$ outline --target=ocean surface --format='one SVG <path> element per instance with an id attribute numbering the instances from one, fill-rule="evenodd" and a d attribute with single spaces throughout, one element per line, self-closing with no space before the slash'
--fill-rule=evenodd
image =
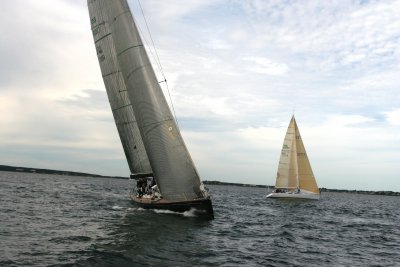
<path id="1" fill-rule="evenodd" d="M 0 172 L 0 266 L 400 266 L 400 197 L 349 194 L 345 193 L 324 193 L 319 201 L 292 201 L 265 199 L 266 189 L 230 186 L 209 186 L 213 199 L 215 219 L 210 221 L 195 217 L 190 213 L 172 213 L 138 209 L 127 197 L 134 182 L 130 180 Z"/>

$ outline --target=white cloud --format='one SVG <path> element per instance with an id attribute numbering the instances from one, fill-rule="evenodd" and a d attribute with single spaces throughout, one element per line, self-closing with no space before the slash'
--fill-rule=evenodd
<path id="1" fill-rule="evenodd" d="M 383 113 L 385 116 L 388 123 L 392 126 L 400 126 L 400 108 L 389 111 Z"/>
<path id="2" fill-rule="evenodd" d="M 249 61 L 255 63 L 254 65 L 248 68 L 250 70 L 258 73 L 270 75 L 282 75 L 288 72 L 288 68 L 285 64 L 279 63 L 274 62 L 267 58 L 259 57 L 245 57 L 243 58 L 245 61 Z"/>
<path id="3" fill-rule="evenodd" d="M 370 65 L 393 59 L 393 54 L 399 54 L 398 38 L 399 38 L 400 15 L 397 11 L 400 6 L 400 1 L 371 2 L 363 5 L 353 1 L 310 2 L 298 1 L 285 2 L 281 1 L 237 1 L 247 11 L 250 22 L 259 38 L 253 38 L 256 42 L 262 41 L 266 44 L 273 45 L 292 53 L 305 54 L 313 60 L 313 64 L 318 65 L 327 70 L 334 68 L 339 68 L 343 65 L 361 63 Z M 243 41 L 248 41 L 251 37 L 247 36 Z"/>
<path id="4" fill-rule="evenodd" d="M 353 126 L 370 122 L 373 122 L 374 120 L 370 118 L 364 116 L 358 115 L 334 115 L 329 118 L 326 123 L 327 125 L 331 125 L 332 127 L 343 126 Z"/>
<path id="5" fill-rule="evenodd" d="M 178 0 L 171 0 L 167 2 L 162 0 L 155 0 L 151 1 L 142 1 L 142 8 L 149 12 L 149 16 L 157 15 L 159 23 L 167 23 L 174 19 L 178 19 L 196 11 L 197 10 L 216 5 L 223 1 L 219 0 L 188 0 L 183 3 L 182 1 Z M 136 16 L 140 17 L 138 4 L 134 1 L 129 1 L 132 10 L 138 9 Z"/>

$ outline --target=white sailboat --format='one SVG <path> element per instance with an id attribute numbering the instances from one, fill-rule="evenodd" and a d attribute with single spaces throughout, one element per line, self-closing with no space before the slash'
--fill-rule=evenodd
<path id="1" fill-rule="evenodd" d="M 266 196 L 268 198 L 288 198 L 311 199 L 318 200 L 320 196 L 320 192 L 315 179 L 306 151 L 294 116 L 293 115 L 288 127 L 281 152 L 274 191 Z"/>
<path id="2" fill-rule="evenodd" d="M 200 178 L 172 114 L 153 69 L 128 4 L 126 0 L 88 0 L 88 6 L 93 37 L 102 74 L 114 118 L 124 150 L 131 173 L 131 178 L 138 179 L 145 179 L 150 178 L 158 187 L 157 194 L 137 194 L 131 195 L 131 199 L 142 208 L 151 209 L 166 209 L 180 212 L 195 209 L 213 217 L 213 211 L 211 199 L 201 182 Z"/>

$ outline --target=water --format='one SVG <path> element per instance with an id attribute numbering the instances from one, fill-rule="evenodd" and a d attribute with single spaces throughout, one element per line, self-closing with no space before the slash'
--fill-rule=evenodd
<path id="1" fill-rule="evenodd" d="M 215 219 L 211 221 L 203 220 L 190 213 L 178 214 L 137 209 L 128 199 L 129 189 L 133 182 L 126 180 L 0 172 L 0 266 L 400 266 L 400 197 L 376 196 L 336 193 L 324 193 L 320 201 L 292 201 L 265 199 L 266 189 L 226 186 L 209 186 L 213 199 Z"/>

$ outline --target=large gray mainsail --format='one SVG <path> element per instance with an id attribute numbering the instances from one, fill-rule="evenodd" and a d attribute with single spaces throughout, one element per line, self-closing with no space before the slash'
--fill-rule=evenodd
<path id="1" fill-rule="evenodd" d="M 88 3 L 89 14 L 91 19 L 91 25 L 98 58 L 105 86 L 114 118 L 131 173 L 135 176 L 148 176 L 152 175 L 151 167 L 139 131 L 132 107 L 121 71 L 119 69 L 115 47 L 110 28 L 110 23 L 112 23 L 113 17 L 110 17 L 110 10 L 114 1 L 94 0 L 89 0 Z"/>
<path id="2" fill-rule="evenodd" d="M 97 5 L 102 6 L 110 22 L 109 35 L 114 42 L 118 65 L 124 79 L 128 95 L 137 123 L 139 131 L 157 183 L 164 199 L 180 201 L 189 200 L 204 197 L 200 189 L 200 178 L 184 142 L 152 67 L 144 46 L 126 0 L 116 0 L 112 1 L 102 0 L 88 0 L 89 5 Z M 92 17 L 92 20 L 98 18 Z"/>

